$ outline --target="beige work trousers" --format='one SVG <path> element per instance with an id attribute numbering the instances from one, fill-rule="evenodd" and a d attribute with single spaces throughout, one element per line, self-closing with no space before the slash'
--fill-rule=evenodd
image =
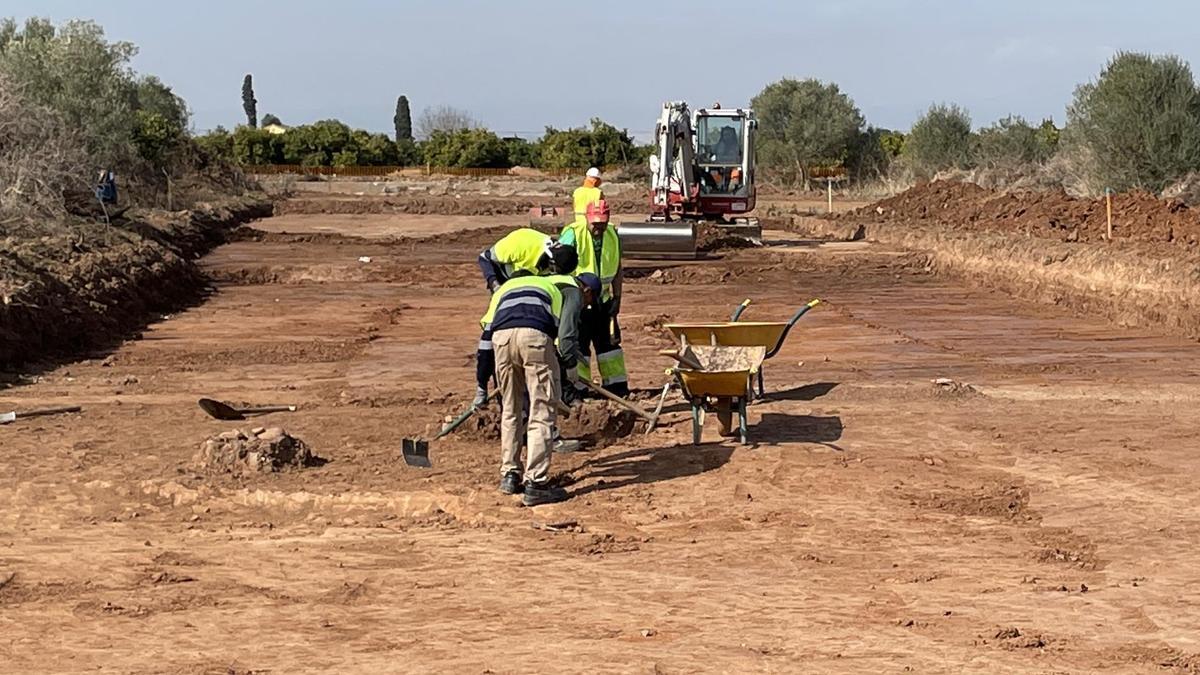
<path id="1" fill-rule="evenodd" d="M 527 452 L 523 474 L 526 482 L 542 483 L 548 480 L 556 410 L 554 402 L 558 385 L 558 364 L 553 338 L 542 332 L 529 327 L 497 330 L 492 337 L 496 360 L 496 373 L 502 398 L 501 451 L 501 475 L 516 471 L 520 472 L 521 422 L 524 399 L 528 392 L 529 413 L 526 437 Z"/>

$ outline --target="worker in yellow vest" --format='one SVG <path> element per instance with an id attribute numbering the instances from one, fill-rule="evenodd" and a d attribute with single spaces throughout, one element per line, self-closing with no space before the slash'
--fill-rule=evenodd
<path id="1" fill-rule="evenodd" d="M 607 390 L 619 396 L 628 395 L 628 378 L 620 338 L 618 319 L 623 289 L 620 241 L 615 227 L 610 226 L 610 212 L 607 202 L 602 199 L 586 206 L 584 224 L 574 223 L 565 227 L 559 238 L 560 244 L 574 247 L 578 255 L 577 275 L 588 273 L 598 275 L 601 283 L 601 297 L 584 311 L 581 320 L 582 326 L 580 343 L 583 356 L 578 368 L 581 379 L 591 381 L 590 354 L 594 347 L 602 386 Z"/>
<path id="2" fill-rule="evenodd" d="M 589 205 L 604 199 L 603 193 L 600 187 L 601 181 L 601 175 L 598 168 L 592 167 L 587 170 L 583 184 L 574 190 L 572 196 L 574 216 L 573 225 L 586 226 L 586 212 Z"/>

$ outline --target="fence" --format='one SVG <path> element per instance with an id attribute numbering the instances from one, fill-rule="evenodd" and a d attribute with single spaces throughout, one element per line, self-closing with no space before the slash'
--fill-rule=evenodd
<path id="1" fill-rule="evenodd" d="M 241 167 L 245 173 L 256 175 L 299 175 L 322 176 L 360 177 L 409 176 L 433 175 L 471 177 L 526 176 L 542 176 L 556 178 L 582 176 L 588 168 L 568 169 L 545 169 L 471 168 L 427 166 L 421 167 L 381 166 L 345 166 L 339 167 L 321 166 L 281 165 L 249 165 Z M 604 171 L 614 171 L 621 167 L 605 167 Z"/>

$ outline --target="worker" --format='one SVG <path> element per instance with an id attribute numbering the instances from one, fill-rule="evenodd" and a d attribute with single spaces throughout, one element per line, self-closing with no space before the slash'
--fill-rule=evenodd
<path id="1" fill-rule="evenodd" d="M 566 227 L 560 235 L 560 244 L 574 246 L 578 254 L 577 274 L 590 273 L 599 276 L 602 288 L 599 298 L 584 311 L 581 340 L 582 359 L 578 368 L 581 379 L 591 381 L 590 354 L 594 347 L 602 386 L 613 394 L 624 396 L 628 394 L 628 381 L 623 352 L 620 347 L 618 316 L 620 311 L 623 286 L 623 276 L 619 237 L 616 229 L 609 224 L 610 214 L 607 202 L 602 199 L 587 206 L 584 225 L 573 224 Z"/>
<path id="2" fill-rule="evenodd" d="M 493 292 L 509 279 L 523 275 L 542 275 L 554 273 L 570 274 L 574 269 L 575 252 L 560 245 L 550 236 L 531 228 L 519 228 L 508 234 L 491 247 L 480 253 L 478 262 L 489 291 Z"/>
<path id="3" fill-rule="evenodd" d="M 721 130 L 719 139 L 713 152 L 713 159 L 717 162 L 725 164 L 740 164 L 742 147 L 736 131 L 733 127 L 725 126 Z"/>
<path id="4" fill-rule="evenodd" d="M 521 228 L 505 236 L 494 246 L 479 255 L 479 264 L 484 273 L 489 290 L 493 292 L 510 279 L 529 275 L 572 274 L 577 266 L 578 257 L 574 247 L 550 241 L 549 254 L 545 252 L 550 237 L 529 228 Z M 478 344 L 476 359 L 477 389 L 472 403 L 473 407 L 483 407 L 487 404 L 489 384 L 495 373 L 495 359 L 490 330 L 485 327 Z M 544 251 L 535 258 L 533 254 L 539 250 Z M 525 233 L 535 233 L 537 238 Z"/>
<path id="5" fill-rule="evenodd" d="M 496 370 L 502 398 L 501 433 L 501 491 L 506 494 L 522 493 L 522 502 L 528 507 L 564 501 L 568 495 L 563 488 L 549 484 L 550 457 L 559 383 L 558 363 L 563 347 L 561 342 L 558 355 L 554 345 L 562 326 L 578 325 L 581 307 L 601 283 L 594 275 L 578 275 L 572 289 L 569 283 L 561 286 L 551 278 L 528 276 L 515 278 L 506 282 L 494 293 L 487 312 L 481 319 L 481 325 L 491 328 L 496 354 Z M 527 396 L 528 414 L 524 435 L 520 433 L 522 410 Z M 519 461 L 522 436 L 526 439 L 527 450 L 523 470 Z M 564 305 L 564 289 L 568 296 L 578 295 Z"/>
<path id="6" fill-rule="evenodd" d="M 111 204 L 115 205 L 117 202 L 117 187 L 115 174 L 111 170 L 105 169 L 101 169 L 98 174 L 95 192 L 97 199 L 103 204 Z"/>
<path id="7" fill-rule="evenodd" d="M 572 196 L 574 217 L 573 225 L 586 226 L 586 217 L 587 207 L 591 204 L 604 199 L 601 187 L 601 174 L 599 168 L 592 167 L 587 170 L 583 184 L 574 190 Z"/>

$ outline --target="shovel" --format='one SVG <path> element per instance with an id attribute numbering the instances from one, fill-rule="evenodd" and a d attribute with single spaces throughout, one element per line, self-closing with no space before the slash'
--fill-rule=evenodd
<path id="1" fill-rule="evenodd" d="M 0 414 L 0 424 L 7 424 L 12 423 L 20 419 L 69 413 L 82 412 L 81 406 L 66 406 L 20 412 L 16 411 Z"/>
<path id="2" fill-rule="evenodd" d="M 202 410 L 211 417 L 219 420 L 230 421 L 245 420 L 247 415 L 253 415 L 280 412 L 294 412 L 298 409 L 295 405 L 236 408 L 225 403 L 213 399 L 201 398 L 198 403 Z"/>
<path id="3" fill-rule="evenodd" d="M 653 430 L 656 426 L 661 407 L 652 414 L 598 386 L 589 381 L 580 379 L 580 383 L 584 385 L 588 390 L 602 396 L 607 399 L 632 412 L 639 417 L 648 422 L 648 430 Z"/>
<path id="4" fill-rule="evenodd" d="M 431 463 L 429 459 L 429 440 L 417 438 L 404 438 L 402 442 L 402 455 L 405 463 L 411 466 L 422 468 L 431 468 Z M 470 417 L 480 406 L 472 404 L 465 410 L 440 430 L 431 440 L 437 440 L 452 432 Z M 490 392 L 480 405 L 484 405 L 491 399 L 495 392 Z"/>
<path id="5" fill-rule="evenodd" d="M 431 468 L 431 462 L 429 458 L 429 442 L 437 440 L 451 433 L 470 417 L 479 407 L 487 403 L 497 392 L 491 392 L 484 400 L 480 406 L 472 405 L 446 425 L 431 439 L 408 438 L 402 439 L 402 455 L 405 463 L 411 466 L 422 468 Z M 556 407 L 559 413 L 566 417 L 570 417 L 570 408 L 560 401 L 556 401 Z"/>

